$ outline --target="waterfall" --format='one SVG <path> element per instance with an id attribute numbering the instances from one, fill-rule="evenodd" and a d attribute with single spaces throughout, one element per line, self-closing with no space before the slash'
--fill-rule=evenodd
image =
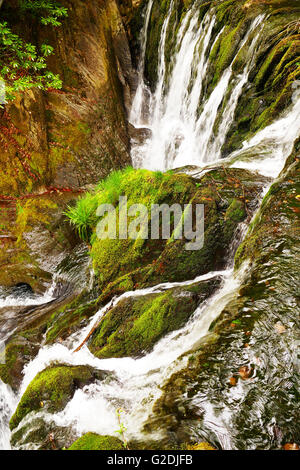
<path id="1" fill-rule="evenodd" d="M 242 74 L 232 78 L 234 85 L 227 103 L 223 111 L 218 129 L 217 135 L 214 136 L 213 129 L 216 118 L 214 114 L 210 120 L 212 114 L 210 110 L 213 109 L 217 112 L 219 108 L 218 101 L 215 105 L 207 104 L 208 112 L 201 115 L 201 120 L 197 125 L 197 131 L 199 135 L 203 126 L 208 119 L 210 122 L 205 143 L 200 136 L 199 146 L 201 143 L 201 153 L 198 158 L 202 162 L 212 162 L 221 159 L 221 150 L 226 138 L 227 133 L 233 121 L 236 107 L 244 86 L 247 82 L 253 63 L 255 48 L 260 37 L 259 31 L 257 31 L 247 50 L 246 57 L 246 64 Z M 237 55 L 241 52 L 251 36 L 251 34 L 258 29 L 264 19 L 264 15 L 259 15 L 253 22 L 245 38 L 242 42 Z M 232 76 L 232 68 L 235 58 L 220 80 L 222 90 L 228 89 L 229 81 Z M 221 97 L 220 104 L 225 95 L 220 93 Z"/>
<path id="2" fill-rule="evenodd" d="M 210 54 L 223 31 L 222 29 L 213 40 L 212 36 L 216 20 L 212 10 L 207 12 L 199 26 L 199 15 L 197 8 L 193 8 L 187 13 L 177 34 L 172 70 L 169 79 L 166 75 L 165 52 L 165 43 L 174 2 L 171 2 L 168 14 L 163 24 L 159 49 L 158 79 L 155 92 L 151 95 L 149 88 L 145 85 L 142 70 L 144 70 L 146 50 L 143 46 L 139 72 L 139 84 L 137 93 L 133 103 L 130 121 L 136 128 L 148 127 L 151 131 L 151 136 L 143 144 L 132 142 L 132 159 L 136 167 L 165 170 L 191 164 L 197 165 L 218 160 L 228 131 L 233 120 L 236 107 L 243 88 L 246 83 L 253 64 L 255 49 L 260 36 L 260 26 L 264 19 L 263 14 L 256 17 L 241 42 L 236 56 L 247 46 L 246 65 L 242 74 L 234 78 L 233 69 L 234 58 L 230 66 L 226 69 L 210 95 L 204 103 L 202 111 L 199 117 L 197 115 L 203 84 L 208 67 Z M 226 96 L 230 82 L 234 83 L 233 88 L 222 114 L 217 134 L 213 133 L 220 107 Z M 149 24 L 149 17 L 153 2 L 149 2 L 143 36 L 146 37 Z M 147 102 L 142 102 L 142 97 L 147 95 Z M 148 105 L 148 111 L 141 112 Z"/>
<path id="3" fill-rule="evenodd" d="M 141 54 L 138 72 L 138 84 L 130 115 L 130 122 L 137 128 L 150 128 L 151 134 L 143 143 L 132 141 L 132 158 L 135 167 L 166 170 L 186 165 L 204 166 L 218 161 L 240 97 L 254 65 L 255 55 L 264 16 L 256 16 L 237 48 L 237 53 L 208 96 L 204 86 L 206 74 L 210 63 L 210 54 L 224 30 L 216 31 L 217 20 L 213 9 L 209 10 L 200 22 L 199 11 L 195 5 L 187 12 L 177 31 L 171 65 L 165 63 L 166 41 L 175 2 L 171 0 L 168 12 L 162 26 L 159 46 L 157 83 L 153 94 L 145 81 L 144 76 L 148 33 L 154 1 L 150 0 L 146 7 L 144 25 L 141 36 Z M 113 300 L 114 307 L 125 298 L 167 291 L 175 287 L 184 286 L 218 277 L 222 279 L 221 287 L 206 301 L 199 306 L 184 327 L 170 333 L 159 341 L 150 353 L 138 359 L 126 358 L 99 359 L 93 356 L 86 345 L 77 353 L 73 352 L 112 304 L 112 300 L 96 313 L 85 328 L 73 334 L 63 342 L 41 347 L 39 353 L 23 370 L 24 375 L 19 397 L 38 373 L 53 362 L 74 365 L 89 365 L 98 369 L 112 372 L 109 380 L 88 385 L 76 392 L 63 411 L 52 415 L 45 410 L 39 411 L 39 417 L 63 427 L 72 426 L 79 436 L 89 431 L 116 436 L 119 425 L 115 410 L 121 407 L 126 411 L 123 418 L 127 438 L 138 438 L 155 402 L 161 395 L 161 386 L 175 372 L 187 365 L 186 353 L 199 345 L 199 341 L 209 334 L 209 326 L 220 314 L 229 301 L 235 299 L 246 276 L 248 267 L 247 262 L 235 273 L 232 268 L 234 252 L 245 231 L 240 231 L 239 235 L 233 242 L 226 270 L 206 274 L 185 282 L 159 284 L 153 287 L 127 292 Z M 290 110 L 273 123 L 258 133 L 224 161 L 235 167 L 248 168 L 273 177 L 277 177 L 292 149 L 295 140 L 300 132 L 300 101 L 296 100 Z M 11 389 L 0 381 L 0 450 L 9 448 L 9 438 L 8 421 L 18 402 Z M 219 439 L 223 448 L 232 448 L 232 443 L 226 431 L 226 414 L 219 421 L 215 417 L 213 408 L 208 399 L 205 419 L 220 423 Z M 34 300 L 26 298 L 21 301 L 7 296 L 0 306 L 43 304 L 53 298 L 53 289 L 44 296 Z M 245 69 L 238 75 L 234 75 L 234 63 L 240 52 L 245 55 Z M 248 159 L 249 152 L 255 150 L 256 159 Z M 24 426 L 22 421 L 14 433 Z M 24 422 L 31 421 L 29 415 Z"/>
<path id="4" fill-rule="evenodd" d="M 153 5 L 153 0 L 150 0 L 147 7 L 145 18 L 144 26 L 142 30 L 140 41 L 141 45 L 141 58 L 139 62 L 138 69 L 138 85 L 133 102 L 129 119 L 134 125 L 138 125 L 138 123 L 143 123 L 144 108 L 144 104 L 150 96 L 150 92 L 143 79 L 144 75 L 145 59 L 147 43 L 147 36 L 151 13 Z"/>
<path id="5" fill-rule="evenodd" d="M 256 171 L 263 175 L 275 178 L 284 168 L 287 156 L 292 152 L 294 143 L 300 134 L 300 100 L 296 92 L 294 103 L 286 113 L 276 121 L 259 132 L 252 138 L 248 141 L 244 142 L 242 149 L 235 152 L 226 160 L 233 161 L 231 166 L 237 168 L 245 168 L 249 170 Z"/>

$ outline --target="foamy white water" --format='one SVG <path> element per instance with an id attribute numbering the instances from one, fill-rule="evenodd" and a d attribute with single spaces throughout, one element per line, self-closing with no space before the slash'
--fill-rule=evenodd
<path id="1" fill-rule="evenodd" d="M 3 383 L 0 378 L 0 450 L 8 450 L 11 448 L 10 441 L 10 433 L 8 424 L 11 416 L 17 404 L 17 398 L 12 391 L 10 387 Z"/>
<path id="2" fill-rule="evenodd" d="M 257 44 L 260 38 L 263 17 L 256 17 L 239 46 L 239 52 L 246 52 L 245 68 L 239 76 L 234 76 L 233 69 L 234 60 L 224 72 L 210 96 L 202 104 L 204 79 L 209 65 L 209 54 L 222 32 L 213 37 L 213 32 L 216 20 L 212 11 L 206 14 L 199 26 L 198 10 L 193 8 L 185 15 L 176 37 L 176 53 L 173 58 L 170 77 L 166 81 L 165 43 L 174 2 L 172 1 L 162 29 L 159 47 L 158 82 L 155 91 L 152 95 L 144 80 L 145 56 L 147 45 L 147 35 L 153 4 L 150 0 L 146 9 L 144 29 L 141 38 L 141 61 L 139 67 L 139 82 L 130 117 L 131 123 L 137 127 L 149 127 L 153 135 L 142 145 L 133 144 L 132 155 L 134 166 L 155 169 L 165 169 L 192 164 L 203 166 L 220 158 L 222 146 L 234 117 L 237 104 L 253 66 Z M 210 273 L 182 283 L 166 283 L 150 288 L 126 293 L 114 300 L 114 306 L 125 297 L 143 295 L 206 280 L 221 275 L 224 283 L 217 292 L 197 309 L 184 327 L 169 334 L 158 342 L 150 353 L 138 359 L 124 358 L 98 359 L 92 355 L 86 345 L 77 353 L 72 352 L 83 340 L 94 325 L 98 323 L 111 303 L 96 313 L 87 327 L 72 336 L 62 344 L 42 347 L 37 357 L 26 366 L 19 398 L 37 374 L 53 362 L 74 365 L 89 365 L 99 370 L 110 371 L 111 377 L 78 390 L 62 412 L 53 416 L 42 410 L 40 414 L 45 420 L 53 420 L 60 426 L 73 426 L 79 435 L 89 431 L 114 435 L 119 427 L 116 410 L 121 407 L 125 410 L 122 420 L 127 428 L 127 437 L 138 437 L 143 425 L 151 413 L 154 402 L 161 395 L 160 386 L 176 371 L 187 363 L 181 356 L 196 347 L 207 334 L 211 322 L 217 318 L 226 304 L 235 297 L 244 278 L 247 267 L 245 266 L 237 274 L 230 270 Z M 300 131 L 300 101 L 297 96 L 292 107 L 275 122 L 258 133 L 238 151 L 233 153 L 226 161 L 232 161 L 232 166 L 256 170 L 265 175 L 276 177 L 282 169 Z M 9 448 L 8 420 L 17 405 L 16 399 L 9 388 L 0 382 L 0 404 L 3 408 L 3 419 L 0 423 L 0 448 Z M 205 423 L 219 427 L 218 436 L 223 449 L 232 448 L 228 432 L 231 418 L 227 414 L 217 417 L 209 399 L 205 405 Z M 0 306 L 16 306 L 20 300 L 7 297 Z M 49 292 L 35 303 L 44 303 L 52 299 Z M 32 299 L 23 299 L 21 305 L 32 305 Z M 241 382 L 233 392 L 243 394 Z M 228 99 L 220 117 L 219 115 L 224 99 Z M 214 124 L 220 118 L 217 132 Z M 28 416 L 24 421 L 28 423 L 32 417 Z M 257 157 L 249 159 L 250 152 Z M 199 103 L 202 110 L 199 116 Z"/>
<path id="3" fill-rule="evenodd" d="M 143 79 L 144 73 L 145 62 L 145 58 L 147 43 L 147 35 L 153 4 L 153 0 L 150 0 L 147 6 L 144 25 L 141 35 L 141 59 L 139 63 L 138 70 L 138 85 L 133 102 L 129 120 L 134 124 L 142 125 L 144 118 L 144 110 L 145 104 L 149 99 L 151 94 Z"/>
<path id="4" fill-rule="evenodd" d="M 19 296 L 15 295 L 11 295 L 5 296 L 3 290 L 0 295 L 0 309 L 5 307 L 5 325 L 0 331 L 0 363 L 5 360 L 5 342 L 14 332 L 16 328 L 10 326 L 11 317 L 13 317 L 14 313 L 9 311 L 9 307 L 17 307 L 36 306 L 48 303 L 54 299 L 54 292 L 56 284 L 55 277 L 50 287 L 43 295 L 38 295 L 26 296 L 23 294 Z M 10 443 L 10 439 L 9 420 L 15 409 L 18 401 L 17 397 L 9 386 L 3 383 L 0 378 L 0 450 L 8 450 L 11 448 Z"/>
<path id="5" fill-rule="evenodd" d="M 160 395 L 159 385 L 178 369 L 184 366 L 187 360 L 179 360 L 181 355 L 199 344 L 199 340 L 207 334 L 210 324 L 220 313 L 229 300 L 233 298 L 240 284 L 245 272 L 245 267 L 239 273 L 233 274 L 232 270 L 210 273 L 196 279 L 200 281 L 222 275 L 224 280 L 223 286 L 219 290 L 211 299 L 200 306 L 189 321 L 182 329 L 170 333 L 156 344 L 152 352 L 139 359 L 127 358 L 98 359 L 93 356 L 85 345 L 78 353 L 73 353 L 74 345 L 70 346 L 59 344 L 43 347 L 36 358 L 27 365 L 24 370 L 25 375 L 20 394 L 22 394 L 35 375 L 53 362 L 75 365 L 87 364 L 100 370 L 112 371 L 113 375 L 109 380 L 87 386 L 82 390 L 78 390 L 63 412 L 59 413 L 51 418 L 59 425 L 67 426 L 72 424 L 79 434 L 92 430 L 101 434 L 106 433 L 111 434 L 118 429 L 116 417 L 116 409 L 122 407 L 125 411 L 123 420 L 126 424 L 128 437 L 138 437 L 144 422 L 150 412 L 154 402 Z M 194 280 L 181 283 L 165 284 L 156 287 L 124 294 L 117 299 L 116 303 L 126 296 L 132 295 L 136 296 L 151 292 L 156 292 L 179 285 L 183 286 L 196 282 Z M 89 328 L 101 317 L 102 309 L 91 321 Z M 75 347 L 82 341 L 82 335 L 77 340 Z"/>
<path id="6" fill-rule="evenodd" d="M 19 296 L 14 295 L 2 296 L 0 292 L 0 309 L 4 307 L 28 306 L 36 306 L 44 304 L 49 302 L 54 299 L 53 293 L 54 295 L 55 284 L 51 284 L 53 285 L 42 295 L 37 295 L 27 296 L 23 294 Z"/>
<path id="7" fill-rule="evenodd" d="M 281 172 L 285 165 L 287 158 L 293 150 L 294 143 L 300 134 L 300 100 L 297 95 L 294 103 L 289 110 L 283 113 L 282 117 L 256 134 L 249 142 L 244 142 L 242 149 L 233 153 L 229 158 L 233 160 L 232 167 L 239 168 L 244 168 L 258 172 L 263 175 L 275 178 Z"/>

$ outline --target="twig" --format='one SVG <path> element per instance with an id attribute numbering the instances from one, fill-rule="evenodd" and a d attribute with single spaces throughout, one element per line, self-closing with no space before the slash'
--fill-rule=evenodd
<path id="1" fill-rule="evenodd" d="M 79 351 L 85 344 L 95 331 L 99 326 L 103 318 L 113 307 L 113 301 L 110 306 L 109 306 L 99 320 L 90 331 L 87 336 L 83 341 L 73 352 L 74 353 Z"/>

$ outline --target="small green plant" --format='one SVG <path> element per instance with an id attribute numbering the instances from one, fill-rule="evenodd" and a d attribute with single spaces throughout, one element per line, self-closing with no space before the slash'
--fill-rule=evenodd
<path id="1" fill-rule="evenodd" d="M 127 429 L 124 425 L 121 418 L 121 414 L 125 412 L 122 408 L 118 408 L 116 411 L 116 413 L 119 425 L 119 429 L 116 431 L 115 432 L 119 434 L 123 442 L 123 445 L 125 449 L 129 450 L 128 443 L 128 442 L 125 436 L 125 433 Z"/>
<path id="2" fill-rule="evenodd" d="M 97 187 L 95 192 L 92 193 L 88 193 L 77 201 L 76 206 L 69 206 L 65 214 L 70 220 L 71 224 L 75 226 L 81 239 L 87 242 L 89 242 L 98 220 L 96 213 L 98 206 L 102 204 L 117 204 L 119 197 L 122 193 L 122 181 L 133 171 L 134 171 L 132 167 L 125 168 L 127 169 L 114 171 L 105 179 L 100 182 Z"/>
<path id="3" fill-rule="evenodd" d="M 130 165 L 123 170 L 118 170 L 114 171 L 105 179 L 100 182 L 97 187 L 97 191 L 102 195 L 103 203 L 116 204 L 121 193 L 121 189 L 122 183 L 134 169 Z"/>
<path id="4" fill-rule="evenodd" d="M 40 18 L 41 23 L 45 25 L 60 26 L 61 24 L 60 18 L 67 16 L 67 8 L 62 6 L 54 0 L 20 0 L 19 4 L 22 11 L 28 11 Z"/>
<path id="5" fill-rule="evenodd" d="M 89 242 L 90 237 L 92 234 L 93 227 L 96 225 L 97 219 L 96 213 L 98 205 L 98 198 L 97 194 L 93 194 L 87 193 L 86 195 L 78 200 L 76 206 L 70 207 L 69 206 L 65 214 L 69 219 L 71 224 L 75 226 L 81 239 L 87 242 Z"/>

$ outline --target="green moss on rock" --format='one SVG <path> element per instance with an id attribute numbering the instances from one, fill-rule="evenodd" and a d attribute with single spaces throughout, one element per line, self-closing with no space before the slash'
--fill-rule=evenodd
<path id="1" fill-rule="evenodd" d="M 92 215 L 88 221 L 86 233 L 93 233 L 90 240 L 91 246 L 91 255 L 99 286 L 102 290 L 102 302 L 113 293 L 121 293 L 127 290 L 154 285 L 160 282 L 175 281 L 183 281 L 222 267 L 225 262 L 226 255 L 234 233 L 239 223 L 252 213 L 256 206 L 263 184 L 261 177 L 256 176 L 245 170 L 233 169 L 219 169 L 210 171 L 198 180 L 183 174 L 153 172 L 146 170 L 137 170 L 129 169 L 112 175 L 102 183 L 92 197 L 100 204 L 108 203 L 116 206 L 117 220 L 120 209 L 118 205 L 119 196 L 127 196 L 128 207 L 139 202 L 148 208 L 148 218 L 144 222 L 144 226 L 150 233 L 150 209 L 153 204 L 180 204 L 183 211 L 185 204 L 204 205 L 205 211 L 205 223 L 204 246 L 197 250 L 186 250 L 187 239 L 176 239 L 171 235 L 177 227 L 172 226 L 170 240 L 136 239 L 118 239 L 118 232 L 116 239 L 98 239 L 96 235 L 96 219 Z M 76 211 L 80 214 L 84 203 Z M 89 204 L 91 195 L 86 199 Z"/>
<path id="2" fill-rule="evenodd" d="M 13 416 L 10 421 L 10 428 L 15 429 L 25 416 L 30 412 L 39 410 L 46 405 L 50 412 L 57 412 L 64 408 L 75 392 L 76 388 L 80 387 L 91 382 L 94 378 L 92 369 L 86 366 L 70 366 L 59 365 L 55 366 L 51 366 L 39 373 L 29 385 L 23 395 Z"/>
<path id="3" fill-rule="evenodd" d="M 17 389 L 22 379 L 22 373 L 24 362 L 33 356 L 38 351 L 38 347 L 25 340 L 24 338 L 17 339 L 13 340 L 6 346 L 4 354 L 4 361 L 0 365 L 0 379 L 5 383 L 11 386 L 15 390 Z"/>
<path id="4" fill-rule="evenodd" d="M 179 288 L 170 289 L 164 293 L 158 294 L 151 294 L 139 297 L 126 298 L 106 314 L 94 334 L 89 346 L 91 352 L 99 358 L 133 356 L 138 356 L 150 350 L 158 340 L 168 333 L 178 329 L 184 325 L 197 308 L 219 285 L 219 280 L 217 279 Z"/>
<path id="5" fill-rule="evenodd" d="M 111 436 L 102 436 L 91 432 L 84 435 L 77 440 L 70 446 L 68 450 L 107 450 L 105 451 L 114 450 L 124 450 L 124 446 L 123 442 L 119 439 L 115 437 Z"/>

